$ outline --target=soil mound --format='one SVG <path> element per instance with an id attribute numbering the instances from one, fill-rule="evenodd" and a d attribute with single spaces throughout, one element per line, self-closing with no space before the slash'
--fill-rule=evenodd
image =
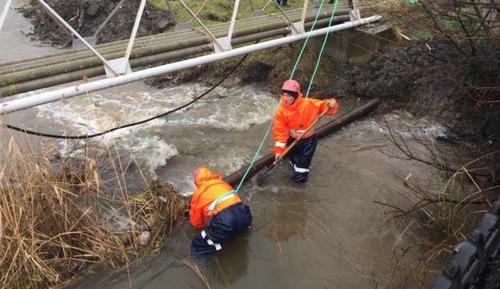
<path id="1" fill-rule="evenodd" d="M 77 31 L 84 37 L 91 37 L 121 0 L 78 0 L 74 1 L 52 0 L 46 2 L 64 19 Z M 31 18 L 34 27 L 30 35 L 34 38 L 55 46 L 64 47 L 71 44 L 72 37 L 68 31 L 60 24 L 52 19 L 44 8 L 35 0 L 31 0 L 29 5 L 20 9 L 25 17 Z M 131 33 L 140 2 L 137 0 L 132 1 L 126 1 L 101 32 L 97 39 L 98 43 L 114 41 L 128 38 Z M 159 9 L 147 3 L 141 23 L 138 32 L 138 36 L 144 36 L 156 34 L 163 32 L 170 26 L 175 24 L 174 16 L 171 11 Z"/>

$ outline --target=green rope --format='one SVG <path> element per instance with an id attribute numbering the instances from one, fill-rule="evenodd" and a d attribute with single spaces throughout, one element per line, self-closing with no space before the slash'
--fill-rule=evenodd
<path id="1" fill-rule="evenodd" d="M 327 41 L 330 34 L 330 32 L 328 32 L 325 36 L 323 42 L 319 55 L 317 59 L 313 73 L 309 82 L 309 84 L 306 93 L 306 99 L 309 95 L 309 93 L 311 89 L 316 75 L 321 61 L 323 52 L 325 47 L 326 47 Z M 334 8 L 330 17 L 328 26 L 329 28 L 332 24 L 335 14 L 339 0 L 335 0 Z"/>
<path id="2" fill-rule="evenodd" d="M 294 76 L 299 63 L 301 60 L 306 47 L 310 37 L 310 35 L 308 35 L 305 40 L 303 44 L 300 52 L 298 57 L 297 58 L 293 68 L 289 79 L 293 79 L 293 75 Z M 312 26 L 311 27 L 310 31 L 313 31 L 316 25 L 318 19 L 325 0 L 322 0 L 319 8 L 315 18 Z"/>
<path id="3" fill-rule="evenodd" d="M 240 189 L 248 175 L 251 169 L 254 165 L 257 159 L 260 154 L 273 125 L 273 122 L 271 122 L 267 129 L 263 139 L 259 145 L 257 150 L 254 155 L 251 161 L 239 183 L 234 191 L 236 193 L 238 193 Z M 292 79 L 297 67 L 300 60 L 305 49 L 305 47 L 310 37 L 308 34 L 302 48 L 302 49 L 291 73 L 290 79 Z M 321 4 L 319 8 L 310 31 L 313 31 L 315 27 L 321 11 L 321 9 L 325 0 L 322 0 Z M 279 106 L 279 101 L 275 108 L 275 114 Z"/>

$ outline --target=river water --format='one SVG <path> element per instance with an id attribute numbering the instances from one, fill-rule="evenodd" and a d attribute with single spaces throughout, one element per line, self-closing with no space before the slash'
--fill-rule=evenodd
<path id="1" fill-rule="evenodd" d="M 158 255 L 132 266 L 129 271 L 113 273 L 101 269 L 87 276 L 71 288 L 133 288 L 138 289 L 181 288 L 207 288 L 186 262 L 195 262 L 203 272 L 212 288 L 391 288 L 394 254 L 406 239 L 402 234 L 404 229 L 386 222 L 386 209 L 373 201 L 401 204 L 405 190 L 401 180 L 409 176 L 417 183 L 425 187 L 435 188 L 440 181 L 437 173 L 424 164 L 395 157 L 400 155 L 389 139 L 384 119 L 401 131 L 412 130 L 424 138 L 426 132 L 442 130 L 440 125 L 423 119 L 416 119 L 404 112 L 394 112 L 389 114 L 369 117 L 354 123 L 321 141 L 312 163 L 312 173 L 307 184 L 297 185 L 288 180 L 289 168 L 284 164 L 279 167 L 262 183 L 249 182 L 240 192 L 242 197 L 251 207 L 254 218 L 252 228 L 220 253 L 204 258 L 192 260 L 189 255 L 190 240 L 196 233 L 185 219 L 175 230 Z M 191 180 L 191 171 L 202 164 L 226 175 L 236 170 L 251 159 L 271 120 L 276 102 L 276 97 L 260 85 L 246 85 L 240 87 L 220 88 L 192 106 L 169 116 L 136 127 L 120 130 L 91 141 L 92 146 L 115 151 L 132 164 L 126 172 L 134 182 L 130 187 L 140 187 L 154 176 L 163 182 L 171 182 L 183 193 L 189 194 L 194 187 Z M 4 116 L 2 121 L 47 132 L 74 134 L 92 133 L 167 111 L 189 101 L 207 88 L 197 84 L 185 84 L 160 90 L 146 85 L 141 82 L 114 88 Z M 24 140 L 36 148 L 41 144 L 57 148 L 59 154 L 84 154 L 83 150 L 74 149 L 77 142 L 53 141 L 12 133 L 16 138 Z M 348 111 L 358 105 L 358 100 L 346 98 L 340 114 Z M 0 135 L 4 149 L 11 134 L 3 129 Z M 264 152 L 269 151 L 272 142 L 268 138 Z M 35 56 L 31 50 L 23 52 L 25 56 Z M 5 62 L 11 57 L 2 55 L 0 62 Z M 10 41 L 22 41 L 7 35 Z"/>

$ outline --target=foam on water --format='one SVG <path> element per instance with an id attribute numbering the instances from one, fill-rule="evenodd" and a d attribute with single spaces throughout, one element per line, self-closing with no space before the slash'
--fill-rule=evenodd
<path id="1" fill-rule="evenodd" d="M 116 147 L 121 154 L 127 156 L 138 164 L 140 168 L 146 169 L 153 174 L 156 168 L 166 165 L 167 160 L 177 155 L 178 151 L 175 146 L 169 143 L 171 138 L 176 136 L 168 133 L 169 128 L 188 127 L 204 127 L 220 129 L 231 131 L 243 131 L 256 124 L 264 123 L 272 118 L 274 107 L 274 100 L 267 92 L 252 86 L 245 86 L 232 89 L 217 88 L 209 95 L 190 106 L 166 118 L 156 119 L 144 124 L 119 130 L 91 140 L 95 144 L 105 147 Z M 140 83 L 135 83 L 70 99 L 64 102 L 56 102 L 38 107 L 38 113 L 37 117 L 46 119 L 60 127 L 69 135 L 91 134 L 147 118 L 168 111 L 185 104 L 208 88 L 197 84 L 183 85 L 162 90 L 155 89 Z M 60 149 L 62 154 L 81 154 L 84 152 L 69 147 L 65 141 L 60 141 Z M 227 160 L 233 171 L 236 167 L 244 162 L 242 157 L 228 155 Z"/>
<path id="2" fill-rule="evenodd" d="M 416 118 L 407 112 L 403 111 L 397 111 L 384 115 L 383 117 L 394 133 L 396 133 L 406 139 L 418 138 L 419 139 L 426 140 L 439 138 L 444 139 L 449 137 L 449 132 L 441 123 L 424 118 Z M 384 120 L 379 120 L 372 119 L 360 122 L 361 128 L 378 131 L 389 135 L 389 131 L 384 121 Z M 351 132 L 355 134 L 357 132 Z"/>

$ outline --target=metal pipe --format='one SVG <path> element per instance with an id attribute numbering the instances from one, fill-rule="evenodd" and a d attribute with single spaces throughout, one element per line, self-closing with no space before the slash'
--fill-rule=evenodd
<path id="1" fill-rule="evenodd" d="M 261 10 L 264 11 L 266 10 L 268 6 L 273 2 L 271 1 L 277 1 L 275 0 L 269 0 L 264 6 Z"/>
<path id="2" fill-rule="evenodd" d="M 144 79 L 150 77 L 198 66 L 258 51 L 299 41 L 308 37 L 315 37 L 328 33 L 347 29 L 377 21 L 381 19 L 381 16 L 373 16 L 328 27 L 301 34 L 289 36 L 230 50 L 167 64 L 152 68 L 146 69 L 128 74 L 106 79 L 103 79 L 68 87 L 48 92 L 41 93 L 15 100 L 5 102 L 0 104 L 0 114 L 4 114 L 56 101 L 62 98 L 68 98 L 102 89 L 111 87 Z"/>
<path id="3" fill-rule="evenodd" d="M 70 58 L 63 58 L 58 63 L 44 62 L 40 63 L 35 66 L 24 69 L 17 69 L 13 72 L 6 71 L 2 73 L 2 69 L 0 67 L 0 87 L 11 84 L 17 84 L 22 82 L 57 74 L 61 73 L 65 73 L 90 67 L 100 65 L 99 59 L 92 56 L 86 57 L 77 55 Z M 199 45 L 203 43 L 209 43 L 205 35 L 202 36 L 179 41 L 180 39 L 176 38 L 168 39 L 166 42 L 161 39 L 143 43 L 138 47 L 134 48 L 132 57 L 138 57 L 159 52 L 162 52 L 174 49 L 179 49 L 195 45 Z M 287 27 L 286 24 L 276 20 L 260 23 L 260 26 L 252 25 L 248 25 L 235 31 L 234 35 L 238 37 L 244 35 L 249 35 L 267 30 L 272 30 L 281 27 Z M 105 58 L 112 59 L 122 57 L 120 49 L 111 49 L 99 50 Z M 216 35 L 225 35 L 225 28 L 219 28 Z M 347 18 L 339 18 L 337 19 L 348 20 Z"/>
<path id="4" fill-rule="evenodd" d="M 115 7 L 103 22 L 97 29 L 93 35 L 93 37 L 97 37 L 101 32 L 107 24 L 118 11 L 122 6 L 125 1 L 126 0 L 121 0 Z"/>
<path id="5" fill-rule="evenodd" d="M 42 0 L 38 0 L 48 11 L 74 35 L 92 51 L 103 63 L 105 65 L 116 75 L 118 75 L 118 74 L 102 56 L 76 31 L 61 17 L 47 4 Z"/>
<path id="6" fill-rule="evenodd" d="M 302 30 L 301 32 L 306 32 L 303 30 L 305 30 L 304 28 L 305 20 L 307 12 L 308 0 L 304 0 L 304 4 L 303 9 L 300 25 L 300 26 Z"/>
<path id="7" fill-rule="evenodd" d="M 0 97 L 25 92 L 69 82 L 82 80 L 83 75 L 89 78 L 101 75 L 104 73 L 103 65 L 85 69 L 77 71 L 37 79 L 2 87 L 0 89 Z M 169 61 L 212 51 L 212 46 L 207 42 L 206 44 L 183 49 L 170 51 L 152 55 L 148 55 L 137 58 L 133 58 L 130 62 L 132 68 Z M 290 33 L 290 27 L 285 27 L 251 34 L 239 37 L 233 38 L 232 45 L 236 46 L 264 39 L 281 35 L 286 35 Z M 328 27 L 329 19 L 322 19 L 316 23 L 316 27 Z M 350 18 L 346 14 L 343 20 L 336 18 L 339 24 Z M 304 26 L 307 28 L 313 25 L 311 21 Z"/>
<path id="8" fill-rule="evenodd" d="M 35 63 L 39 66 L 54 64 L 58 62 L 66 62 L 76 59 L 88 58 L 94 55 L 89 50 L 82 50 L 80 51 L 71 51 L 63 52 L 48 56 L 34 58 L 26 60 L 0 64 L 0 74 L 4 74 L 31 68 L 30 64 Z M 156 35 L 137 38 L 136 43 L 141 42 L 141 46 L 149 45 L 148 41 L 159 41 L 164 38 L 166 42 L 172 42 L 179 38 L 188 38 L 193 34 L 200 34 L 196 31 L 187 31 L 181 35 L 177 32 L 169 32 Z M 96 50 L 104 56 L 105 53 L 111 50 L 123 50 L 128 40 L 122 40 L 113 42 L 101 44 L 96 47 Z M 244 27 L 248 27 L 255 26 L 252 24 L 258 24 L 278 19 L 269 15 L 265 15 L 239 20 L 239 26 Z M 223 29 L 227 29 L 227 23 L 210 25 L 210 30 L 216 33 L 216 30 Z M 300 14 L 302 9 L 289 10 L 288 12 L 289 17 L 294 17 L 294 18 Z M 341 9 L 336 13 L 337 15 L 350 13 L 347 9 Z M 234 33 L 238 34 L 238 29 L 236 29 Z M 327 12 L 325 16 L 329 15 Z"/>
<path id="9" fill-rule="evenodd" d="M 193 18 L 198 22 L 203 29 L 208 35 L 211 39 L 215 45 L 217 45 L 220 50 L 224 50 L 223 49 L 222 45 L 218 42 L 216 38 L 210 31 L 203 23 L 194 13 L 184 2 L 183 0 L 179 0 L 179 1 Z"/>
<path id="10" fill-rule="evenodd" d="M 339 117 L 323 125 L 316 130 L 316 137 L 320 139 L 338 130 L 348 124 L 362 117 L 375 110 L 380 103 L 380 99 L 374 99 L 356 108 L 352 111 L 342 115 Z M 274 155 L 270 153 L 256 161 L 250 170 L 247 176 L 247 180 L 253 176 L 263 168 L 271 165 L 275 159 Z M 224 180 L 233 186 L 236 186 L 240 182 L 250 164 L 247 164 L 237 171 L 224 177 Z"/>
<path id="11" fill-rule="evenodd" d="M 293 24 L 293 23 L 289 17 L 288 17 L 286 13 L 281 7 L 281 5 L 279 5 L 277 1 L 273 1 L 278 9 L 282 14 L 285 18 L 288 23 L 288 24 L 292 30 L 296 33 L 300 33 Z"/>
<path id="12" fill-rule="evenodd" d="M 0 14 L 0 32 L 2 28 L 7 15 L 10 8 L 11 2 L 11 0 L 7 0 L 4 7 L 2 11 L 2 14 Z"/>
<path id="13" fill-rule="evenodd" d="M 77 71 L 46 77 L 2 87 L 0 89 L 0 97 L 3 97 L 15 94 L 47 87 L 69 82 L 81 80 L 84 75 L 88 78 L 98 76 L 103 74 L 104 70 L 102 66 L 97 66 L 90 68 L 84 69 Z M 207 43 L 203 45 L 155 54 L 132 59 L 130 62 L 132 68 L 163 62 L 212 51 L 211 45 Z M 231 45 L 235 46 L 281 35 L 286 35 L 290 33 L 290 27 L 284 27 L 234 38 Z M 324 26 L 328 26 L 329 19 L 324 19 L 317 22 L 316 27 Z M 347 16 L 339 16 L 344 18 L 344 20 L 336 19 L 340 23 L 350 18 Z M 306 28 L 312 26 L 312 23 L 306 23 Z"/>
<path id="14" fill-rule="evenodd" d="M 137 33 L 142 17 L 144 10 L 146 2 L 146 0 L 142 0 L 140 4 L 140 5 L 136 18 L 130 38 L 124 59 L 128 62 Z"/>
<path id="15" fill-rule="evenodd" d="M 236 0 L 234 5 L 233 12 L 231 20 L 227 37 L 228 37 L 228 41 L 230 44 L 230 40 L 231 41 L 234 29 L 237 15 L 240 2 L 240 0 Z"/>

